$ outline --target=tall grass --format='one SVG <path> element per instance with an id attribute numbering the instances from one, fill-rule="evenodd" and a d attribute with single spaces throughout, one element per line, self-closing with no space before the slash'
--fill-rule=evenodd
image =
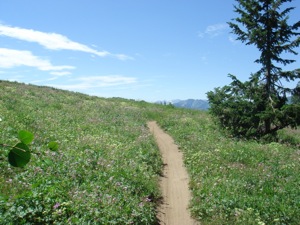
<path id="1" fill-rule="evenodd" d="M 253 141 L 243 141 L 226 137 L 212 121 L 209 115 L 205 112 L 181 109 L 116 98 L 106 99 L 49 88 L 0 81 L 0 143 L 13 144 L 17 141 L 17 132 L 22 129 L 28 130 L 36 135 L 32 146 L 33 156 L 30 163 L 23 169 L 14 168 L 9 165 L 6 158 L 7 149 L 0 149 L 0 224 L 156 224 L 156 201 L 160 196 L 157 179 L 161 171 L 162 164 L 157 146 L 146 125 L 147 120 L 156 120 L 174 139 L 184 153 L 185 163 L 191 176 L 190 187 L 193 195 L 190 208 L 194 217 L 205 224 L 300 224 L 300 170 L 299 133 L 289 130 L 282 131 L 279 136 L 281 143 L 264 144 Z M 48 152 L 46 144 L 50 141 L 57 141 L 60 147 L 57 152 Z"/>
<path id="2" fill-rule="evenodd" d="M 18 130 L 24 129 L 34 133 L 35 138 L 32 149 L 34 153 L 30 163 L 23 169 L 13 168 L 7 162 L 5 149 L 0 149 L 0 224 L 146 224 L 156 224 L 155 202 L 160 196 L 157 183 L 157 177 L 161 170 L 161 161 L 158 149 L 146 126 L 147 120 L 143 109 L 149 105 L 145 103 L 139 104 L 135 102 L 122 99 L 105 99 L 49 88 L 5 82 L 0 82 L 0 143 L 15 144 Z M 46 144 L 50 141 L 57 141 L 60 147 L 57 152 L 48 152 Z"/>
<path id="3" fill-rule="evenodd" d="M 263 144 L 252 141 L 235 140 L 225 137 L 212 122 L 208 114 L 204 112 L 180 110 L 167 113 L 159 122 L 163 128 L 173 136 L 184 153 L 186 164 L 191 177 L 190 187 L 192 191 L 193 197 L 190 208 L 194 216 L 204 224 L 299 224 L 300 218 L 300 167 L 299 163 L 300 157 L 299 147 L 284 144 L 274 143 Z"/>

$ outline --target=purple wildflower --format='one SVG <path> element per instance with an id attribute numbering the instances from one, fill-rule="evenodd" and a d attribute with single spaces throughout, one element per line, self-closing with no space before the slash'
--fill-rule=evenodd
<path id="1" fill-rule="evenodd" d="M 55 209 L 57 209 L 60 205 L 60 203 L 56 203 L 53 207 Z"/>

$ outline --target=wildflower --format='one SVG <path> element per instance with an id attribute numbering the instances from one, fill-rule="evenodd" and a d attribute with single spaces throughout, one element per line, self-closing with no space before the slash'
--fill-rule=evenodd
<path id="1" fill-rule="evenodd" d="M 43 171 L 40 167 L 36 167 L 34 170 L 34 172 L 35 174 L 40 173 L 44 172 Z"/>
<path id="2" fill-rule="evenodd" d="M 60 205 L 60 203 L 56 203 L 53 207 L 53 209 L 57 209 Z"/>

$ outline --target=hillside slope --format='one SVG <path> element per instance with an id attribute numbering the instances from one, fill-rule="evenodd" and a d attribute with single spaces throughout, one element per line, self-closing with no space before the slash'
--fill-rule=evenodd
<path id="1" fill-rule="evenodd" d="M 0 143 L 12 145 L 16 143 L 17 131 L 25 129 L 36 135 L 32 146 L 33 156 L 29 164 L 23 169 L 13 168 L 8 164 L 6 156 L 9 148 L 0 148 L 0 224 L 22 224 L 26 222 L 32 224 L 40 223 L 45 224 L 57 223 L 66 224 L 85 224 L 89 223 L 98 224 L 156 224 L 155 202 L 160 196 L 157 183 L 158 175 L 161 171 L 161 158 L 157 147 L 146 125 L 148 118 L 147 108 L 154 106 L 144 102 L 136 102 L 123 99 L 105 99 L 51 88 L 0 81 Z M 56 152 L 49 152 L 46 146 L 49 141 L 57 141 L 60 149 Z"/>
<path id="2" fill-rule="evenodd" d="M 193 217 L 203 224 L 299 224 L 300 218 L 300 175 L 299 153 L 300 139 L 300 131 L 286 130 L 280 132 L 279 139 L 288 143 L 260 143 L 256 141 L 245 141 L 227 137 L 212 121 L 207 112 L 195 110 L 180 109 L 169 106 L 132 101 L 118 98 L 106 99 L 56 89 L 1 81 L 0 86 L 0 143 L 12 145 L 16 143 L 17 132 L 23 128 L 34 133 L 35 137 L 32 147 L 33 155 L 30 163 L 24 169 L 12 168 L 7 161 L 8 148 L 0 148 L 0 224 L 157 224 L 156 207 L 159 201 L 158 176 L 162 170 L 162 161 L 154 139 L 146 125 L 147 121 L 156 120 L 166 133 L 170 134 L 183 153 L 184 161 L 190 177 L 189 187 L 192 193 L 190 208 Z M 51 140 L 59 142 L 59 151 L 49 152 L 46 145 Z"/>
<path id="3" fill-rule="evenodd" d="M 288 140 L 290 144 L 273 143 L 260 143 L 256 141 L 247 141 L 228 137 L 212 121 L 206 112 L 193 110 L 179 109 L 168 109 L 169 113 L 164 112 L 164 116 L 156 119 L 161 127 L 171 135 L 183 153 L 185 165 L 190 176 L 190 188 L 192 192 L 192 199 L 190 206 L 193 215 L 202 225 L 221 224 L 229 225 L 234 224 L 289 224 L 298 225 L 300 220 L 300 191 L 299 187 L 300 181 L 300 154 L 299 150 L 300 142 L 300 130 L 283 130 L 279 138 Z"/>

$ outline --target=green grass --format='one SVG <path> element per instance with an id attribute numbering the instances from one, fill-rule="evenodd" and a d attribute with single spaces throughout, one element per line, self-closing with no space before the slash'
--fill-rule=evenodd
<path id="1" fill-rule="evenodd" d="M 300 170 L 299 161 L 300 157 L 299 148 L 291 146 L 275 143 L 264 144 L 251 141 L 234 140 L 225 137 L 211 121 L 209 117 L 206 113 L 193 111 L 177 110 L 176 113 L 171 112 L 159 121 L 163 128 L 171 134 L 184 152 L 185 162 L 191 177 L 190 186 L 192 190 L 193 198 L 190 207 L 193 215 L 204 224 L 299 224 L 300 218 Z"/>
<path id="2" fill-rule="evenodd" d="M 300 147 L 300 127 L 296 128 L 298 129 L 294 129 L 286 128 L 278 132 L 279 133 L 278 137 L 279 141 L 288 145 L 292 145 L 298 147 L 296 146 Z"/>
<path id="3" fill-rule="evenodd" d="M 179 109 L 119 98 L 107 99 L 49 88 L 1 81 L 0 86 L 0 142 L 13 145 L 17 142 L 18 131 L 26 129 L 36 136 L 31 147 L 33 152 L 31 161 L 24 169 L 14 168 L 8 164 L 6 156 L 10 149 L 0 148 L 0 224 L 156 224 L 156 207 L 160 194 L 158 187 L 158 177 L 161 172 L 162 164 L 158 149 L 146 125 L 147 120 L 156 120 L 175 140 L 184 153 L 185 162 L 191 177 L 190 186 L 193 196 L 190 207 L 193 216 L 203 224 L 300 224 L 300 178 L 299 154 L 300 132 L 287 129 L 281 132 L 279 136 L 280 143 L 263 144 L 252 141 L 244 141 L 227 138 L 214 124 L 207 112 Z M 58 141 L 59 149 L 56 153 L 47 149 L 48 141 Z"/>
<path id="4" fill-rule="evenodd" d="M 147 119 L 145 111 L 149 104 L 143 102 L 139 103 L 122 99 L 105 99 L 49 88 L 5 82 L 0 82 L 0 142 L 13 145 L 16 141 L 18 131 L 24 129 L 34 133 L 35 137 L 32 149 L 34 153 L 30 163 L 24 169 L 14 168 L 9 165 L 5 156 L 9 149 L 1 149 L 0 162 L 0 224 L 85 224 L 89 223 L 94 224 L 156 224 L 155 201 L 160 197 L 157 182 L 158 175 L 161 170 L 161 161 L 158 149 L 146 126 Z M 60 149 L 56 152 L 47 151 L 48 141 L 57 141 Z"/>

